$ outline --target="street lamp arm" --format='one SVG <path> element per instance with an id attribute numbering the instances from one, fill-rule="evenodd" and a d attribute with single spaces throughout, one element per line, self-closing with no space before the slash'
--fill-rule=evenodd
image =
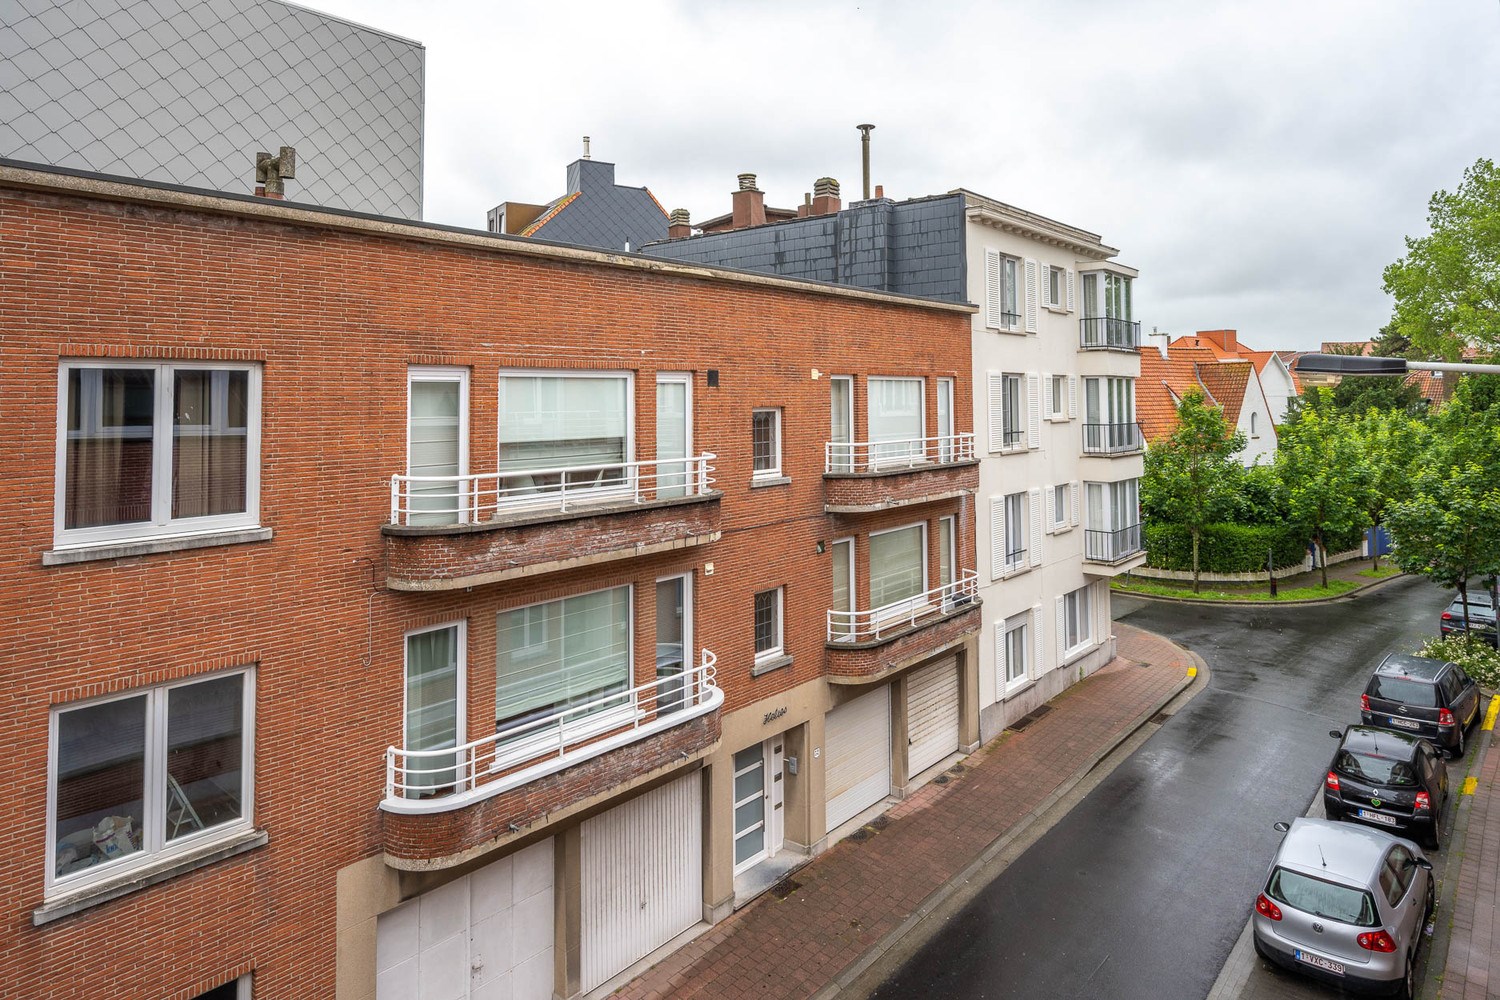
<path id="1" fill-rule="evenodd" d="M 1436 371 L 1478 374 L 1500 374 L 1500 364 L 1457 363 L 1417 361 L 1396 357 L 1387 357 L 1309 353 L 1296 359 L 1292 367 L 1298 374 L 1324 374 L 1346 376 L 1384 376 L 1405 374 L 1409 371 Z"/>

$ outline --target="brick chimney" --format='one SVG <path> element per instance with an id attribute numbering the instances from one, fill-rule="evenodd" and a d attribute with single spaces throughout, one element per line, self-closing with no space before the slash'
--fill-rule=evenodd
<path id="1" fill-rule="evenodd" d="M 743 173 L 738 175 L 739 189 L 732 194 L 732 228 L 737 229 L 766 224 L 766 218 L 763 192 L 756 188 L 756 175 L 752 173 Z"/>
<path id="2" fill-rule="evenodd" d="M 691 236 L 690 212 L 684 208 L 675 208 L 669 213 L 668 222 L 668 239 L 679 239 Z"/>
<path id="3" fill-rule="evenodd" d="M 811 210 L 811 214 L 815 216 L 837 213 L 841 209 L 840 192 L 839 182 L 831 177 L 822 177 L 815 180 Z"/>
<path id="4" fill-rule="evenodd" d="M 1198 331 L 1197 336 L 1211 341 L 1227 352 L 1238 354 L 1237 331 L 1233 329 L 1220 330 Z"/>

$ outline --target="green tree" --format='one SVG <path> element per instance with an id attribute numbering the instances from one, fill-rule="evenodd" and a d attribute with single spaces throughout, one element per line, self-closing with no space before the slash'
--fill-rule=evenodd
<path id="1" fill-rule="evenodd" d="M 1389 505 L 1408 499 L 1411 495 L 1413 469 L 1418 466 L 1427 446 L 1428 431 L 1425 423 L 1399 410 L 1371 409 L 1353 418 L 1351 430 L 1363 453 L 1368 471 L 1367 489 L 1364 493 L 1365 512 L 1371 525 L 1382 526 Z M 1372 567 L 1379 568 L 1379 550 L 1372 545 Z"/>
<path id="2" fill-rule="evenodd" d="M 1466 171 L 1457 192 L 1437 191 L 1428 206 L 1429 235 L 1406 239 L 1407 255 L 1384 269 L 1384 290 L 1395 298 L 1391 331 L 1409 339 L 1415 349 L 1433 357 L 1457 359 L 1466 345 L 1493 352 L 1500 348 L 1500 172 L 1491 160 L 1482 158 Z"/>
<path id="3" fill-rule="evenodd" d="M 1404 571 L 1424 574 L 1443 587 L 1455 587 L 1464 598 L 1466 628 L 1468 581 L 1473 576 L 1492 579 L 1500 572 L 1500 487 L 1496 486 L 1493 471 L 1470 461 L 1452 465 L 1433 464 L 1419 471 L 1412 499 L 1392 504 L 1387 516 L 1394 543 L 1393 559 Z"/>
<path id="4" fill-rule="evenodd" d="M 1285 488 L 1291 520 L 1308 528 L 1322 557 L 1322 587 L 1327 587 L 1327 539 L 1330 534 L 1344 535 L 1368 524 L 1366 509 L 1370 477 L 1369 466 L 1347 418 L 1323 412 L 1321 406 L 1304 411 L 1296 422 L 1283 426 L 1278 439 L 1277 463 Z"/>
<path id="5" fill-rule="evenodd" d="M 1142 486 L 1143 506 L 1164 520 L 1182 525 L 1189 531 L 1192 541 L 1193 591 L 1199 592 L 1199 552 L 1203 527 L 1219 519 L 1232 503 L 1241 469 L 1233 456 L 1245 447 L 1245 434 L 1229 430 L 1221 407 L 1205 405 L 1203 394 L 1195 389 L 1183 396 L 1177 407 L 1177 427 L 1168 437 L 1152 445 L 1147 452 Z"/>

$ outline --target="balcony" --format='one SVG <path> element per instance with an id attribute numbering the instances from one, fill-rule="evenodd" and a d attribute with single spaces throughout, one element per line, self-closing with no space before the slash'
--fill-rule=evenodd
<path id="1" fill-rule="evenodd" d="M 427 591 L 455 589 L 565 570 L 579 566 L 704 544 L 719 538 L 719 492 L 712 489 L 713 453 L 681 459 L 557 468 L 520 469 L 485 475 L 434 477 L 392 475 L 390 487 L 390 521 L 382 529 L 387 545 L 388 586 L 394 590 Z"/>
<path id="2" fill-rule="evenodd" d="M 1141 451 L 1144 446 L 1143 433 L 1140 424 L 1135 422 L 1098 424 L 1088 423 L 1083 425 L 1084 442 L 1083 451 L 1085 455 L 1102 455 L 1106 456 L 1128 454 Z"/>
<path id="3" fill-rule="evenodd" d="M 828 679 L 831 683 L 859 684 L 881 677 L 957 643 L 979 627 L 978 575 L 973 570 L 964 570 L 954 582 L 936 587 L 893 605 L 871 610 L 828 611 L 826 640 Z"/>
<path id="4" fill-rule="evenodd" d="M 830 442 L 825 445 L 825 471 L 824 475 L 825 513 L 863 513 L 951 498 L 978 489 L 978 468 L 972 432 L 935 437 L 877 442 Z"/>
<path id="5" fill-rule="evenodd" d="M 1140 345 L 1140 322 L 1110 317 L 1092 317 L 1080 319 L 1081 340 L 1080 347 L 1084 350 L 1104 350 L 1135 351 Z"/>
<path id="6" fill-rule="evenodd" d="M 1142 541 L 1141 525 L 1137 523 L 1120 529 L 1112 530 L 1085 529 L 1085 562 L 1117 567 L 1123 572 L 1123 564 L 1139 557 L 1143 559 L 1145 554 Z"/>
<path id="7" fill-rule="evenodd" d="M 387 862 L 398 868 L 442 868 L 465 861 L 476 848 L 558 817 L 571 807 L 606 795 L 625 782 L 703 755 L 718 743 L 723 692 L 716 684 L 716 656 L 705 648 L 698 666 L 519 724 L 455 748 L 418 750 L 389 747 L 385 753 L 385 793 L 381 802 Z"/>

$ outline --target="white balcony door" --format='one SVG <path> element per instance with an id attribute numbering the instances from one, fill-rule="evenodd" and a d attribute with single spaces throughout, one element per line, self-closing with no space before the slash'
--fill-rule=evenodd
<path id="1" fill-rule="evenodd" d="M 854 585 L 855 579 L 853 538 L 835 540 L 832 544 L 832 593 L 831 610 L 842 613 L 832 617 L 831 634 L 834 639 L 850 636 L 854 629 L 848 613 L 854 610 Z"/>
<path id="2" fill-rule="evenodd" d="M 687 671 L 693 660 L 693 647 L 691 635 L 691 581 L 689 576 L 677 576 L 656 581 L 656 678 L 658 682 L 656 703 L 658 714 L 664 715 L 679 711 L 691 703 L 693 694 Z"/>
<path id="3" fill-rule="evenodd" d="M 463 730 L 464 688 L 463 673 L 465 626 L 460 622 L 412 632 L 406 636 L 405 667 L 405 704 L 403 748 L 412 751 L 441 750 L 458 746 Z M 455 769 L 462 762 L 454 756 L 446 755 L 440 757 L 418 757 L 405 759 L 407 795 L 414 797 L 425 793 L 419 790 L 432 789 L 432 795 L 454 791 L 465 776 Z"/>
<path id="4" fill-rule="evenodd" d="M 955 446 L 953 439 L 954 431 L 953 402 L 954 390 L 954 379 L 940 378 L 937 383 L 937 427 L 936 432 L 939 437 L 938 448 L 939 462 L 953 462 Z"/>
<path id="5" fill-rule="evenodd" d="M 682 497 L 692 492 L 691 471 L 686 459 L 690 456 L 691 438 L 690 402 L 691 392 L 689 376 L 685 374 L 659 374 L 657 384 L 656 455 L 659 463 L 656 496 L 660 498 Z"/>
<path id="6" fill-rule="evenodd" d="M 852 378 L 848 376 L 835 376 L 830 379 L 830 398 L 831 412 L 829 472 L 852 472 L 853 459 L 851 447 L 853 424 L 853 401 Z"/>
<path id="7" fill-rule="evenodd" d="M 409 370 L 407 475 L 418 477 L 457 477 L 465 474 L 467 462 L 467 424 L 468 372 L 464 369 L 413 368 Z M 414 525 L 438 525 L 459 523 L 467 519 L 467 493 L 456 479 L 451 482 L 422 482 L 411 484 L 408 491 L 408 523 Z"/>
<path id="8" fill-rule="evenodd" d="M 924 420 L 923 380 L 913 378 L 870 378 L 869 383 L 869 403 L 868 422 L 872 464 L 906 463 L 921 456 Z"/>

